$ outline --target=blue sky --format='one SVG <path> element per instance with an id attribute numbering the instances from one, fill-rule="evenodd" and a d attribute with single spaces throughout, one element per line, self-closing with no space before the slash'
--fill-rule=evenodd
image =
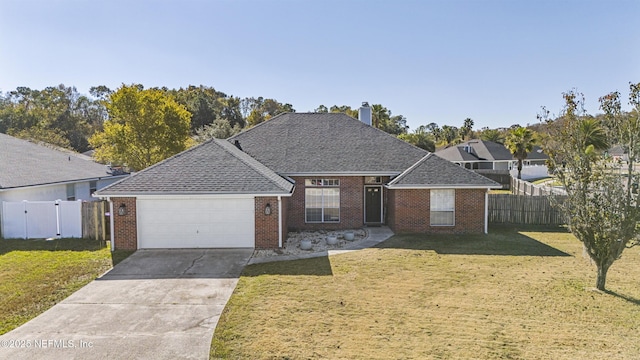
<path id="1" fill-rule="evenodd" d="M 562 106 L 561 92 L 576 88 L 586 95 L 588 112 L 598 113 L 597 97 L 618 89 L 626 99 L 629 81 L 640 82 L 640 1 L 500 1 L 488 0 L 398 1 L 208 0 L 155 1 L 51 0 L 1 0 L 0 5 L 0 91 L 7 92 L 21 85 L 38 89 L 63 83 L 87 94 L 90 86 L 106 85 L 114 90 L 123 83 L 174 88 L 204 84 L 238 97 L 261 96 L 292 104 L 297 111 L 313 111 L 319 104 L 359 106 L 362 101 L 384 104 L 395 115 L 405 115 L 411 128 L 432 122 L 460 127 L 467 116 L 474 120 L 475 128 L 533 124 L 542 105 L 557 114 Z"/>

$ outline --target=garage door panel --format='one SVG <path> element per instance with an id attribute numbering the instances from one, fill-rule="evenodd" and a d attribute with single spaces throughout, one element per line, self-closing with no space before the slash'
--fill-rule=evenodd
<path id="1" fill-rule="evenodd" d="M 137 201 L 138 219 L 138 239 L 140 248 L 210 248 L 233 247 L 254 247 L 255 230 L 254 199 L 250 198 L 240 199 L 154 199 L 142 199 Z"/>

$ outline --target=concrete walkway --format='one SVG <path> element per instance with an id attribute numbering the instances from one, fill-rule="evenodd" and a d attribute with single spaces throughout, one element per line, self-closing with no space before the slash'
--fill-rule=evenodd
<path id="1" fill-rule="evenodd" d="M 386 226 L 381 226 L 379 227 L 366 227 L 367 236 L 362 240 L 338 250 L 332 250 L 299 254 L 273 256 L 263 257 L 254 257 L 249 260 L 249 264 L 267 263 L 268 262 L 294 260 L 321 257 L 345 253 L 372 247 L 386 240 L 395 234 Z"/>
<path id="2" fill-rule="evenodd" d="M 237 283 L 239 275 L 252 254 L 252 250 L 220 249 L 201 250 L 139 250 L 102 277 L 92 282 L 39 316 L 18 328 L 0 337 L 0 359 L 208 359 L 211 341 L 218 320 Z"/>

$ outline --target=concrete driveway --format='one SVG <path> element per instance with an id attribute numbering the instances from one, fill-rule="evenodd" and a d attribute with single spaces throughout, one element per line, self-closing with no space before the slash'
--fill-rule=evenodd
<path id="1" fill-rule="evenodd" d="M 5 359 L 208 359 L 210 344 L 219 316 L 237 284 L 239 275 L 251 256 L 252 250 L 241 249 L 207 250 L 140 250 L 123 261 L 102 277 L 94 281 L 28 323 L 0 337 L 0 358 Z"/>

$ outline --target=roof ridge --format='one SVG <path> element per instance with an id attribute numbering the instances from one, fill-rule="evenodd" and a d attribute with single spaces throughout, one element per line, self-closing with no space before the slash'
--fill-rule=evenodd
<path id="1" fill-rule="evenodd" d="M 391 181 L 390 181 L 388 185 L 392 185 L 398 182 L 412 172 L 429 158 L 434 154 L 430 152 L 429 153 L 416 162 Z"/>
<path id="2" fill-rule="evenodd" d="M 109 189 L 119 184 L 124 181 L 129 179 L 139 174 L 144 173 L 173 159 L 183 156 L 183 155 L 191 152 L 195 149 L 199 148 L 215 139 L 213 138 L 187 149 L 171 156 L 137 172 L 133 173 L 128 177 L 126 177 L 107 186 L 103 188 L 95 193 L 99 193 Z"/>
<path id="3" fill-rule="evenodd" d="M 272 170 L 252 157 L 250 155 L 239 149 L 233 144 L 226 140 L 222 139 L 215 139 L 215 144 L 222 148 L 226 152 L 233 156 L 245 164 L 249 166 L 268 179 L 275 185 L 279 187 L 284 190 L 286 190 L 278 180 L 280 180 L 288 182 L 288 181 L 280 176 Z"/>
<path id="4" fill-rule="evenodd" d="M 237 137 L 241 134 L 246 133 L 260 127 L 261 126 L 272 120 L 277 119 L 284 116 L 296 112 L 285 112 L 278 114 L 260 123 L 246 129 L 226 139 L 226 141 L 229 141 Z"/>

